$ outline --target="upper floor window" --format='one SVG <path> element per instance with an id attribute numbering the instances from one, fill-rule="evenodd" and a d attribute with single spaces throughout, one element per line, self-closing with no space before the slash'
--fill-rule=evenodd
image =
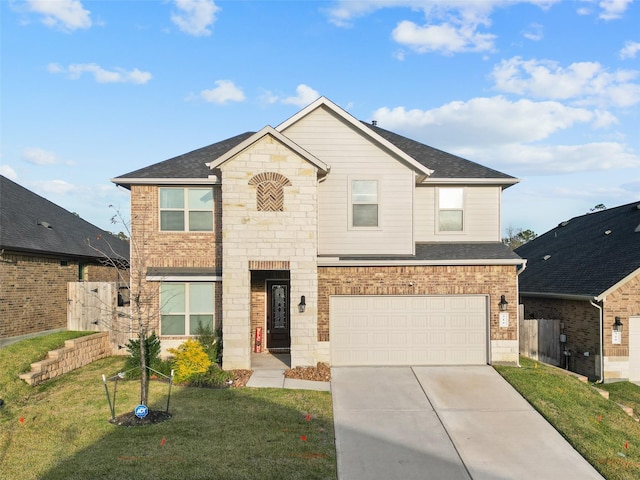
<path id="1" fill-rule="evenodd" d="M 378 180 L 352 180 L 351 185 L 352 227 L 376 227 L 379 225 Z"/>
<path id="2" fill-rule="evenodd" d="M 160 231 L 213 231 L 213 188 L 160 188 Z"/>
<path id="3" fill-rule="evenodd" d="M 160 292 L 160 305 L 161 316 L 160 331 L 161 335 L 197 335 L 200 327 L 214 329 L 214 296 L 213 283 L 209 282 L 177 283 L 167 283 L 161 283 Z"/>
<path id="4" fill-rule="evenodd" d="M 439 232 L 462 232 L 464 225 L 464 188 L 438 188 L 438 228 Z"/>

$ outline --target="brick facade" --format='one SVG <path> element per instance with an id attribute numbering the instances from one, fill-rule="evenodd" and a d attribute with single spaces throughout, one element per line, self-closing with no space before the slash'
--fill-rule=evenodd
<path id="1" fill-rule="evenodd" d="M 517 361 L 517 274 L 515 266 L 382 266 L 364 267 L 318 267 L 318 341 L 329 341 L 329 299 L 331 295 L 464 295 L 478 294 L 489 295 L 490 313 L 490 336 L 492 356 L 496 361 Z M 510 319 L 508 328 L 499 328 L 498 304 L 503 294 L 509 303 L 508 308 Z"/>
<path id="2" fill-rule="evenodd" d="M 96 264 L 43 256 L 33 256 L 16 253 L 4 252 L 0 262 L 0 334 L 0 340 L 54 330 L 67 328 L 67 283 L 79 281 L 81 277 L 86 281 L 118 281 L 118 271 L 114 268 Z"/>
<path id="3" fill-rule="evenodd" d="M 600 377 L 600 311 L 587 301 L 526 297 L 522 296 L 521 302 L 525 305 L 525 318 L 554 318 L 563 321 L 564 332 L 567 336 L 567 346 L 572 352 L 569 367 L 572 371 L 591 377 Z M 603 309 L 603 331 L 604 379 L 628 378 L 629 336 L 628 320 L 630 316 L 640 316 L 640 275 L 629 280 L 605 298 L 601 305 Z M 617 345 L 612 344 L 612 327 L 616 316 L 620 316 L 623 326 L 621 344 Z M 590 353 L 585 357 L 584 352 Z"/>

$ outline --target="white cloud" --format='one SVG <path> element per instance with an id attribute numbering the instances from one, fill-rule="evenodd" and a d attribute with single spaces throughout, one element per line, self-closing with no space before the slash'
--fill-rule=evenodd
<path id="1" fill-rule="evenodd" d="M 230 101 L 241 102 L 246 98 L 242 90 L 229 80 L 215 80 L 216 87 L 208 90 L 201 91 L 200 96 L 203 99 L 208 102 L 220 104 L 224 104 Z"/>
<path id="2" fill-rule="evenodd" d="M 30 147 L 23 150 L 21 157 L 25 162 L 35 165 L 41 165 L 39 166 L 50 165 L 54 165 L 60 163 L 60 161 L 54 153 L 45 150 L 37 147 Z"/>
<path id="3" fill-rule="evenodd" d="M 599 13 L 599 18 L 606 20 L 618 19 L 622 17 L 623 14 L 626 10 L 629 4 L 632 3 L 632 0 L 602 0 L 598 3 L 602 10 L 600 14 Z"/>
<path id="4" fill-rule="evenodd" d="M 488 51 L 493 49 L 495 35 L 477 33 L 475 25 L 454 25 L 446 22 L 440 25 L 431 25 L 419 26 L 412 22 L 406 20 L 399 23 L 392 33 L 393 39 L 397 42 L 410 48 L 419 53 L 436 52 L 447 54 L 472 51 Z"/>
<path id="5" fill-rule="evenodd" d="M 640 42 L 627 41 L 624 46 L 619 55 L 621 59 L 627 59 L 632 58 L 630 59 L 636 58 L 637 53 L 640 51 Z"/>
<path id="6" fill-rule="evenodd" d="M 11 180 L 16 180 L 18 176 L 14 169 L 11 167 L 5 164 L 0 164 L 0 175 L 2 175 Z"/>
<path id="7" fill-rule="evenodd" d="M 541 24 L 535 23 L 531 23 L 523 33 L 524 37 L 532 41 L 539 41 L 543 39 L 543 32 L 544 28 Z"/>
<path id="8" fill-rule="evenodd" d="M 178 9 L 180 13 L 172 13 L 171 18 L 172 22 L 177 25 L 180 30 L 190 35 L 197 36 L 207 36 L 211 34 L 210 28 L 216 20 L 215 15 L 221 9 L 211 0 L 175 0 L 175 5 Z"/>
<path id="9" fill-rule="evenodd" d="M 320 95 L 317 91 L 305 84 L 300 84 L 296 89 L 296 96 L 291 96 L 283 99 L 281 103 L 287 104 L 291 104 L 302 108 L 308 105 L 317 99 Z"/>
<path id="10" fill-rule="evenodd" d="M 68 78 L 73 79 L 79 79 L 85 72 L 93 75 L 95 80 L 99 83 L 122 83 L 145 84 L 153 77 L 151 73 L 142 71 L 136 68 L 132 70 L 128 71 L 122 68 L 117 67 L 110 71 L 103 68 L 95 63 L 83 64 L 71 64 L 67 68 L 55 63 L 48 64 L 48 72 L 58 74 L 67 74 Z"/>
<path id="11" fill-rule="evenodd" d="M 557 100 L 571 100 L 581 105 L 593 105 L 627 107 L 640 102 L 640 83 L 632 83 L 640 75 L 639 71 L 621 70 L 609 72 L 597 62 L 576 62 L 565 68 L 560 66 L 557 62 L 545 60 L 524 60 L 518 56 L 503 61 L 493 69 L 491 74 L 497 90 L 520 95 L 529 95 L 535 98 L 545 98 Z"/>
<path id="12" fill-rule="evenodd" d="M 92 23 L 89 11 L 84 9 L 82 3 L 78 0 L 27 0 L 30 11 L 43 15 L 42 23 L 50 27 L 57 28 L 64 31 L 72 31 L 78 29 L 87 29 L 91 27 Z"/>
<path id="13" fill-rule="evenodd" d="M 32 182 L 36 190 L 42 193 L 47 194 L 64 194 L 80 190 L 78 187 L 63 180 L 52 180 L 48 181 L 38 181 Z"/>
<path id="14" fill-rule="evenodd" d="M 557 132 L 565 130 L 577 124 L 582 124 L 600 120 L 594 113 L 586 109 L 568 107 L 560 103 L 551 101 L 535 102 L 524 99 L 513 102 L 501 96 L 489 98 L 485 97 L 475 98 L 465 102 L 460 101 L 452 102 L 431 110 L 407 110 L 403 107 L 388 108 L 384 107 L 375 111 L 372 116 L 381 127 L 400 131 L 411 132 L 413 137 L 422 141 L 437 138 L 441 145 L 451 148 L 458 148 L 462 145 L 485 145 L 495 146 L 507 143 L 533 142 L 542 140 Z"/>

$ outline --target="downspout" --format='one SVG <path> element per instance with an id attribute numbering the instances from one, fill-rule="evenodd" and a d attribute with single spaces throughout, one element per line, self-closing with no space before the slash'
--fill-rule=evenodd
<path id="1" fill-rule="evenodd" d="M 600 360 L 600 379 L 595 383 L 604 383 L 604 365 L 603 338 L 604 334 L 603 327 L 603 309 L 601 306 L 593 302 L 598 298 L 594 296 L 594 300 L 590 300 L 590 304 L 599 310 L 599 338 Z"/>
<path id="2" fill-rule="evenodd" d="M 519 281 L 517 281 L 516 284 L 517 303 L 516 328 L 516 337 L 518 340 L 518 348 L 517 367 L 521 367 L 519 362 L 520 348 L 520 333 L 519 329 L 520 325 L 520 305 L 519 300 L 520 302 L 519 289 Z M 522 264 L 518 266 L 517 271 L 517 278 L 526 268 L 527 262 L 525 259 Z"/>

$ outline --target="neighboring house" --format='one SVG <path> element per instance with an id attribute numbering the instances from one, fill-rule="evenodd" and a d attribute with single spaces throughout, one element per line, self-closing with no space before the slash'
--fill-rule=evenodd
<path id="1" fill-rule="evenodd" d="M 105 252 L 120 265 L 125 266 L 129 256 L 129 244 L 4 177 L 0 175 L 0 346 L 27 336 L 67 328 L 67 283 L 79 281 L 100 281 L 119 282 L 117 269 L 105 265 L 105 257 L 92 248 L 89 243 Z"/>
<path id="2" fill-rule="evenodd" d="M 516 253 L 527 259 L 527 268 L 520 276 L 520 301 L 524 306 L 525 318 L 559 319 L 566 342 L 563 346 L 571 353 L 567 364 L 570 370 L 603 380 L 626 378 L 635 381 L 640 381 L 640 201 L 580 216 L 561 223 L 554 229 L 516 249 Z"/>
<path id="3" fill-rule="evenodd" d="M 198 322 L 223 329 L 223 368 L 251 368 L 251 350 L 290 351 L 292 366 L 315 365 L 319 360 L 337 365 L 482 364 L 517 361 L 517 274 L 524 261 L 501 243 L 500 212 L 502 190 L 517 183 L 518 179 L 359 121 L 323 96 L 275 128 L 268 126 L 256 133 L 249 132 L 115 178 L 111 181 L 131 190 L 132 243 L 144 245 L 144 260 L 132 257 L 132 272 L 140 272 L 148 289 L 158 288 L 161 298 L 148 307 L 159 309 L 158 329 L 164 348 L 176 345 L 195 332 Z M 263 338 L 256 346 L 256 333 L 262 330 Z M 500 299 L 507 310 L 499 317 Z"/>

